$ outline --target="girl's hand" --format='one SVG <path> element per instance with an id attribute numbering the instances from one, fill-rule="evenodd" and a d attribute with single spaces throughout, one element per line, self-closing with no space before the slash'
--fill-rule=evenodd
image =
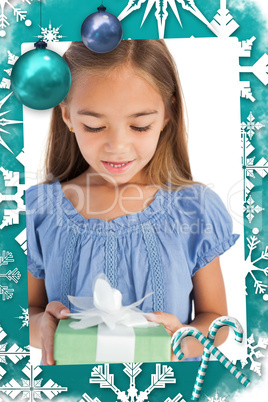
<path id="1" fill-rule="evenodd" d="M 160 311 L 157 311 L 153 313 L 146 313 L 145 315 L 148 321 L 154 322 L 163 325 L 168 333 L 172 337 L 175 332 L 179 329 L 185 326 L 179 320 L 175 315 L 169 313 L 165 313 Z M 178 360 L 173 351 L 172 349 L 171 360 L 172 361 L 178 361 Z M 187 353 L 184 346 L 183 351 L 183 353 Z"/>
<path id="2" fill-rule="evenodd" d="M 56 301 L 51 301 L 53 302 L 48 303 L 42 317 L 40 325 L 40 330 L 42 349 L 42 361 L 44 365 L 55 365 L 54 354 L 54 335 L 60 318 L 61 319 L 68 318 L 68 313 L 70 313 L 69 309 L 61 303 Z"/>

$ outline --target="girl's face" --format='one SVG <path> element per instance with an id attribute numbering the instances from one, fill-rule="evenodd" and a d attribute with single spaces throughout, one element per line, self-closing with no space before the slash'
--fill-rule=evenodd
<path id="1" fill-rule="evenodd" d="M 167 122 L 164 103 L 160 95 L 149 82 L 137 75 L 131 67 L 122 67 L 103 77 L 85 74 L 77 81 L 72 89 L 71 98 L 67 105 L 64 101 L 61 105 L 63 119 L 68 126 L 75 134 L 78 145 L 83 156 L 90 166 L 87 172 L 93 174 L 93 179 L 96 184 L 104 184 L 108 182 L 119 185 L 131 182 L 136 184 L 143 183 L 142 171 L 145 166 L 152 158 L 155 152 L 161 131 Z M 121 167 L 117 165 L 125 165 Z"/>

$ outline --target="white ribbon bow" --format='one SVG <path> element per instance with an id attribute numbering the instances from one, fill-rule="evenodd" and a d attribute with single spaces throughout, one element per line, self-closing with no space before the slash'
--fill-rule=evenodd
<path id="1" fill-rule="evenodd" d="M 70 302 L 81 310 L 80 312 L 68 314 L 71 318 L 81 320 L 78 322 L 72 322 L 69 326 L 75 329 L 82 329 L 94 326 L 103 323 L 107 325 L 112 330 L 118 325 L 123 325 L 127 327 L 142 327 L 157 326 L 158 324 L 148 321 L 142 311 L 137 308 L 147 297 L 151 296 L 153 292 L 150 293 L 138 301 L 128 306 L 122 306 L 122 294 L 119 290 L 112 288 L 106 277 L 102 276 L 97 278 L 93 293 L 93 298 L 87 297 L 80 297 L 68 296 Z"/>

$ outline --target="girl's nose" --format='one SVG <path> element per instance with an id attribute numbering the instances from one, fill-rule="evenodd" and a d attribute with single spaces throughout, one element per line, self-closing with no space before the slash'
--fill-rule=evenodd
<path id="1" fill-rule="evenodd" d="M 116 130 L 111 130 L 109 134 L 107 135 L 105 145 L 105 151 L 110 152 L 125 152 L 128 150 L 129 146 L 129 139 L 127 138 L 127 134 L 125 130 L 123 129 L 118 129 Z"/>

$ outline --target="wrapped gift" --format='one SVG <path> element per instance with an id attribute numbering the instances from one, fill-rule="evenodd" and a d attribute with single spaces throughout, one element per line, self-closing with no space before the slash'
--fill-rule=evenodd
<path id="1" fill-rule="evenodd" d="M 69 326 L 71 319 L 66 319 L 60 321 L 55 337 L 54 355 L 57 365 L 72 364 L 108 363 L 119 362 L 165 362 L 170 361 L 171 355 L 171 346 L 170 342 L 171 338 L 162 325 L 152 327 L 140 328 L 129 328 L 117 325 L 114 330 L 110 330 L 104 323 L 97 326 L 76 330 Z"/>
<path id="2" fill-rule="evenodd" d="M 55 336 L 54 353 L 54 357 L 57 365 L 124 362 L 163 362 L 170 361 L 171 355 L 171 340 L 169 335 L 163 326 L 148 321 L 145 317 L 143 312 L 136 307 L 144 300 L 144 298 L 129 306 L 122 306 L 122 294 L 117 290 L 111 287 L 106 278 L 101 277 L 96 280 L 92 298 L 73 297 L 69 296 L 70 301 L 79 309 L 79 312 L 70 314 L 70 318 L 66 319 L 60 320 Z"/>

